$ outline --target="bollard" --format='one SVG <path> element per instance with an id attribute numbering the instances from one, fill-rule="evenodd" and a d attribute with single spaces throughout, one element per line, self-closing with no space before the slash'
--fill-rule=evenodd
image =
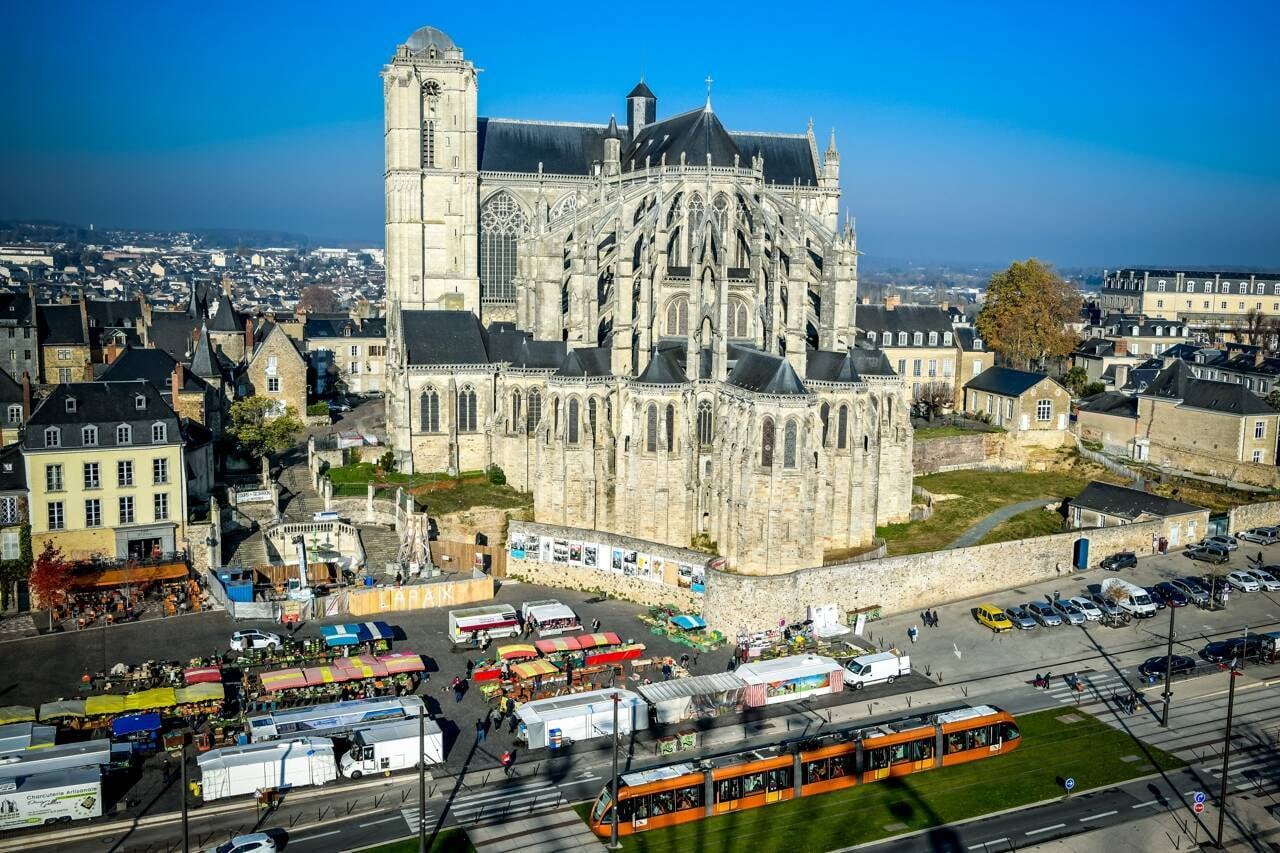
<path id="1" fill-rule="evenodd" d="M 905 697 L 906 699 L 907 704 L 908 708 L 910 708 L 912 703 L 912 697 L 909 695 Z"/>
<path id="2" fill-rule="evenodd" d="M 963 686 L 961 687 L 962 693 L 966 698 L 969 696 L 968 686 Z"/>
<path id="3" fill-rule="evenodd" d="M 290 816 L 289 821 L 289 827 L 292 828 L 301 820 L 301 814 Z"/>

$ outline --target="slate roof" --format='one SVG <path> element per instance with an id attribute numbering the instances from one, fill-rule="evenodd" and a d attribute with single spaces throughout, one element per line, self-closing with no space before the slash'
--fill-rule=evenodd
<path id="1" fill-rule="evenodd" d="M 235 309 L 230 298 L 223 292 L 218 299 L 216 313 L 208 320 L 208 327 L 211 331 L 220 332 L 241 332 L 244 328 L 244 322 L 242 317 Z"/>
<path id="2" fill-rule="evenodd" d="M 91 326 L 101 328 L 134 328 L 137 321 L 141 319 L 142 315 L 141 305 L 135 300 L 87 300 L 86 307 Z"/>
<path id="3" fill-rule="evenodd" d="M 223 362 L 226 356 L 216 357 L 211 346 L 206 328 L 202 328 L 200 336 L 190 362 L 191 371 L 197 376 L 207 379 L 212 379 L 220 376 L 225 368 Z"/>
<path id="4" fill-rule="evenodd" d="M 103 381 L 147 380 L 167 397 L 171 394 L 172 373 L 177 362 L 169 353 L 153 348 L 136 348 L 130 347 L 107 366 L 99 378 Z M 184 371 L 184 392 L 204 392 L 208 387 L 203 380 L 190 371 Z"/>
<path id="5" fill-rule="evenodd" d="M 386 318 L 366 318 L 360 326 L 351 317 L 343 316 L 334 318 L 309 316 L 304 325 L 304 336 L 308 339 L 346 337 L 361 338 L 386 338 Z"/>
<path id="6" fill-rule="evenodd" d="M 1267 403 L 1240 384 L 1199 379 L 1195 377 L 1190 366 L 1178 359 L 1162 370 L 1143 392 L 1144 396 L 1180 401 L 1182 405 L 1238 416 L 1255 415 L 1272 415 L 1277 413 Z"/>
<path id="7" fill-rule="evenodd" d="M 132 381 L 59 384 L 36 408 L 29 421 L 21 444 L 29 450 L 44 450 L 44 428 L 48 426 L 62 427 L 60 447 L 77 448 L 82 446 L 81 426 L 93 424 L 99 427 L 98 446 L 109 448 L 116 447 L 116 426 L 126 422 L 133 427 L 133 440 L 128 446 L 151 446 L 150 426 L 159 420 L 168 426 L 165 445 L 181 441 L 178 420 L 173 411 L 150 381 Z M 76 401 L 75 412 L 66 411 L 66 399 L 73 396 Z M 140 393 L 145 399 L 145 407 L 138 410 L 134 400 Z"/>
<path id="8" fill-rule="evenodd" d="M 1089 338 L 1082 341 L 1075 349 L 1073 354 L 1097 358 L 1113 356 L 1115 352 L 1115 342 L 1104 338 Z"/>
<path id="9" fill-rule="evenodd" d="M 1204 511 L 1202 508 L 1173 499 L 1121 486 L 1095 481 L 1091 481 L 1071 503 L 1076 506 L 1098 511 L 1108 515 L 1134 520 L 1147 516 L 1162 517 Z"/>
<path id="10" fill-rule="evenodd" d="M 478 155 L 481 171 L 536 173 L 541 162 L 544 174 L 591 175 L 593 164 L 604 160 L 604 139 L 608 128 L 604 125 L 542 122 L 493 118 L 479 118 L 477 130 Z M 630 132 L 624 128 L 620 133 L 625 145 Z"/>
<path id="11" fill-rule="evenodd" d="M 655 352 L 642 373 L 635 381 L 642 384 L 663 385 L 677 385 L 686 383 L 688 379 L 676 359 L 675 350 L 671 349 L 661 349 Z"/>
<path id="12" fill-rule="evenodd" d="M 27 326 L 31 325 L 31 300 L 26 292 L 19 293 L 0 293 L 0 324 L 7 325 Z"/>
<path id="13" fill-rule="evenodd" d="M 562 377 L 606 377 L 612 375 L 611 366 L 611 354 L 609 349 L 604 347 L 596 347 L 570 350 L 559 368 L 554 375 Z"/>
<path id="14" fill-rule="evenodd" d="M 742 354 L 728 377 L 727 382 L 734 386 L 758 393 L 777 395 L 804 395 L 808 392 L 788 361 L 784 357 L 757 351 L 747 351 Z"/>
<path id="15" fill-rule="evenodd" d="M 43 305 L 38 307 L 39 339 L 41 345 L 71 344 L 86 345 L 79 304 L 70 305 Z"/>
<path id="16" fill-rule="evenodd" d="M 718 118 L 710 109 L 698 108 L 644 126 L 622 154 L 623 172 L 643 168 L 646 156 L 652 165 L 658 165 L 664 157 L 668 166 L 680 164 L 682 154 L 687 164 L 699 167 L 706 166 L 710 154 L 710 165 L 718 167 L 734 167 L 736 157 L 741 168 L 749 167 L 749 156 L 745 156 Z"/>
<path id="17" fill-rule="evenodd" d="M 24 397 L 22 385 L 10 375 L 7 371 L 0 369 L 0 404 L 19 403 L 24 403 Z"/>
<path id="18" fill-rule="evenodd" d="M 843 352 L 808 351 L 806 361 L 806 380 L 839 383 L 857 383 L 867 376 L 891 376 L 895 374 L 887 358 L 881 350 L 863 347 L 855 347 Z"/>
<path id="19" fill-rule="evenodd" d="M 487 364 L 491 362 L 488 351 L 487 334 L 474 313 L 466 310 L 406 310 L 401 316 L 407 363 L 413 365 L 456 364 Z"/>
<path id="20" fill-rule="evenodd" d="M 1115 391 L 1105 391 L 1082 400 L 1079 407 L 1081 411 L 1136 419 L 1138 411 L 1137 399 L 1130 395 Z"/>
<path id="21" fill-rule="evenodd" d="M 16 442 L 0 449 L 0 492 L 26 492 L 25 467 L 21 452 L 21 446 Z"/>
<path id="22" fill-rule="evenodd" d="M 1018 397 L 1042 381 L 1049 378 L 1046 374 L 1017 370 L 1005 367 L 992 367 L 983 371 L 963 385 L 967 389 L 983 391 L 1008 397 Z"/>
<path id="23" fill-rule="evenodd" d="M 656 97 L 643 80 L 640 80 L 632 90 L 628 94 L 626 98 L 640 97 L 652 99 L 656 100 Z"/>
<path id="24" fill-rule="evenodd" d="M 857 305 L 855 318 L 857 328 L 864 333 L 875 331 L 882 346 L 898 346 L 882 341 L 886 332 L 896 336 L 900 331 L 908 334 L 907 346 L 914 346 L 912 334 L 920 331 L 924 336 L 922 346 L 928 346 L 928 332 L 936 332 L 939 340 L 934 346 L 943 346 L 944 333 L 955 333 L 949 312 L 939 306 L 899 305 L 891 310 L 881 305 Z"/>
<path id="25" fill-rule="evenodd" d="M 752 156 L 764 156 L 764 180 L 768 183 L 790 185 L 795 179 L 802 185 L 815 185 L 818 179 L 817 168 L 808 138 L 802 135 L 729 132 L 742 154 L 742 167 L 749 167 Z"/>
<path id="26" fill-rule="evenodd" d="M 538 341 L 533 339 L 531 333 L 518 329 L 513 324 L 504 322 L 491 324 L 487 336 L 487 349 L 490 363 L 506 363 L 514 367 L 529 369 L 558 369 L 566 358 L 567 344 L 562 341 Z"/>
<path id="27" fill-rule="evenodd" d="M 200 327 L 203 320 L 191 317 L 184 311 L 153 311 L 151 324 L 148 331 L 149 342 L 154 346 L 166 352 L 178 360 L 186 362 L 193 351 L 194 343 L 193 332 Z"/>

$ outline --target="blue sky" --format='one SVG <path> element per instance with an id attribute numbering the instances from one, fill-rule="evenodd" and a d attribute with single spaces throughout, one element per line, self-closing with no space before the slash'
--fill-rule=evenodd
<path id="1" fill-rule="evenodd" d="M 659 117 L 701 104 L 707 74 L 714 76 L 714 108 L 730 128 L 800 132 L 812 116 L 821 142 L 834 125 L 841 149 L 844 204 L 858 220 L 861 247 L 868 255 L 909 259 L 1000 262 L 1033 255 L 1069 265 L 1175 264 L 1280 266 L 1280 3 L 820 3 L 798 7 L 692 4 L 673 14 L 616 16 L 597 3 L 450 4 L 406 3 L 48 3 L 9 4 L 5 57 L 0 63 L 0 217 L 46 218 L 120 226 L 267 228 L 380 243 L 382 232 L 382 132 L 380 67 L 412 30 L 427 23 L 447 31 L 481 69 L 482 115 L 607 122 L 642 71 L 659 99 Z"/>

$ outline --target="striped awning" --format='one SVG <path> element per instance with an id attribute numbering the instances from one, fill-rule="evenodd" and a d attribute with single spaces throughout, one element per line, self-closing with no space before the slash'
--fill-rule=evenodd
<path id="1" fill-rule="evenodd" d="M 274 691 L 298 688 L 307 686 L 307 678 L 302 669 L 296 668 L 287 669 L 265 672 L 260 677 L 263 688 L 268 691 Z"/>
<path id="2" fill-rule="evenodd" d="M 617 634 L 612 632 L 601 632 L 581 635 L 576 639 L 583 650 L 608 645 L 619 645 L 621 641 Z"/>
<path id="3" fill-rule="evenodd" d="M 706 628 L 706 623 L 701 617 L 688 614 L 682 614 L 670 617 L 669 621 L 677 627 L 687 631 L 702 630 Z"/>
<path id="4" fill-rule="evenodd" d="M 535 645 L 538 651 L 544 654 L 569 651 L 580 651 L 583 647 L 578 638 L 571 636 L 564 636 L 536 641 Z"/>
<path id="5" fill-rule="evenodd" d="M 499 661 L 516 661 L 529 659 L 537 657 L 538 653 L 538 649 L 533 645 L 527 644 L 510 644 L 501 646 L 496 649 Z"/>
<path id="6" fill-rule="evenodd" d="M 542 659 L 538 659 L 514 665 L 510 670 L 516 678 L 527 679 L 554 674 L 558 672 L 557 667 L 550 662 Z"/>
<path id="7" fill-rule="evenodd" d="M 389 673 L 394 674 L 425 672 L 427 667 L 422 656 L 408 652 L 396 652 L 378 656 L 378 661 L 384 665 Z"/>
<path id="8" fill-rule="evenodd" d="M 353 646 L 362 643 L 382 640 L 391 641 L 394 637 L 394 632 L 387 622 L 373 622 L 353 623 L 321 627 L 322 635 L 327 645 L 331 647 Z"/>
<path id="9" fill-rule="evenodd" d="M 184 679 L 184 683 L 188 685 L 202 683 L 220 683 L 222 680 L 222 675 L 220 667 L 213 666 L 211 667 L 194 667 L 185 669 L 183 675 Z"/>

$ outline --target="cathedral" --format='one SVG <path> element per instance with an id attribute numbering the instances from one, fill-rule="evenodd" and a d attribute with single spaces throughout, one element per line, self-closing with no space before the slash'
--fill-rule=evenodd
<path id="1" fill-rule="evenodd" d="M 592 124 L 480 117 L 476 68 L 445 32 L 425 26 L 399 45 L 384 71 L 388 374 L 387 429 L 402 470 L 465 472 L 500 466 L 513 486 L 532 491 L 539 522 L 599 529 L 673 545 L 714 547 L 735 572 L 767 574 L 823 564 L 824 555 L 871 545 L 877 525 L 908 520 L 911 502 L 912 433 L 905 385 L 880 351 L 856 344 L 857 240 L 852 226 L 839 224 L 839 160 L 834 133 L 820 158 L 811 122 L 806 134 L 728 131 L 707 103 L 666 118 L 643 79 L 626 97 L 625 119 Z"/>

